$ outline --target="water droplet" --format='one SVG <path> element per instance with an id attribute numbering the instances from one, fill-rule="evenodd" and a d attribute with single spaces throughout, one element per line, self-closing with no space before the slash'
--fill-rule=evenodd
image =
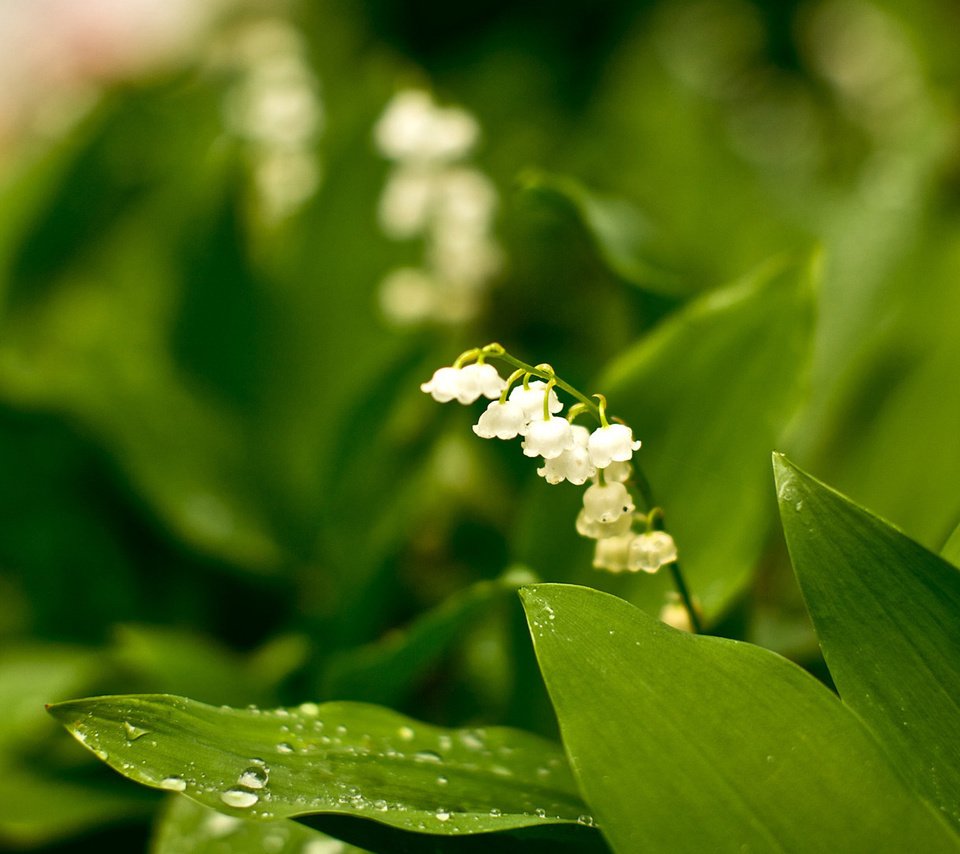
<path id="1" fill-rule="evenodd" d="M 442 763 L 442 756 L 436 752 L 430 751 L 420 751 L 415 753 L 413 757 L 415 761 L 423 763 Z"/>
<path id="2" fill-rule="evenodd" d="M 222 802 L 229 806 L 237 808 L 248 808 L 254 805 L 259 800 L 259 796 L 253 792 L 237 789 L 231 789 L 221 793 L 220 797 Z"/>
<path id="3" fill-rule="evenodd" d="M 435 814 L 437 819 L 442 822 L 449 820 L 450 816 L 449 812 L 443 809 L 438 809 Z"/>
<path id="4" fill-rule="evenodd" d="M 534 814 L 539 818 L 546 818 L 546 810 L 542 808 L 538 808 L 534 810 Z"/>
<path id="5" fill-rule="evenodd" d="M 269 771 L 265 765 L 255 765 L 244 770 L 238 778 L 238 784 L 250 789 L 262 789 L 268 782 Z"/>
<path id="6" fill-rule="evenodd" d="M 592 815 L 584 814 L 577 817 L 577 822 L 580 824 L 591 827 L 595 826 L 595 821 Z"/>
<path id="7" fill-rule="evenodd" d="M 414 738 L 415 734 L 414 730 L 408 726 L 402 726 L 397 730 L 397 734 L 402 740 L 406 741 L 410 741 Z"/>
<path id="8" fill-rule="evenodd" d="M 160 783 L 161 788 L 171 791 L 180 792 L 184 791 L 186 788 L 186 783 L 184 779 L 178 776 L 171 776 L 163 779 Z"/>
<path id="9" fill-rule="evenodd" d="M 494 818 L 498 818 L 502 815 L 502 811 L 497 808 L 493 808 L 489 811 L 489 815 Z"/>
<path id="10" fill-rule="evenodd" d="M 540 766 L 542 767 L 538 767 L 536 772 L 538 777 L 543 778 L 549 777 L 551 773 L 550 769 L 545 767 Z"/>
<path id="11" fill-rule="evenodd" d="M 436 781 L 438 785 L 445 786 L 450 782 L 446 776 L 438 776 Z"/>
<path id="12" fill-rule="evenodd" d="M 484 745 L 483 743 L 482 736 L 479 731 L 464 731 L 460 733 L 460 740 L 468 749 L 475 750 L 482 749 Z"/>
<path id="13" fill-rule="evenodd" d="M 384 800 L 378 800 L 373 803 L 374 809 L 381 812 L 387 812 L 389 809 L 388 803 Z"/>
<path id="14" fill-rule="evenodd" d="M 134 741 L 148 734 L 149 730 L 142 728 L 136 726 L 127 721 L 124 721 L 123 726 L 126 737 L 128 741 Z"/>
<path id="15" fill-rule="evenodd" d="M 347 734 L 347 727 L 343 725 L 338 725 L 335 731 L 337 735 L 342 736 Z"/>
<path id="16" fill-rule="evenodd" d="M 290 744 L 286 742 L 282 742 L 277 744 L 276 748 L 278 753 L 290 754 L 295 752 L 294 747 Z"/>
<path id="17" fill-rule="evenodd" d="M 299 708 L 300 712 L 307 716 L 316 717 L 319 713 L 319 707 L 316 703 L 308 702 L 300 704 Z"/>
<path id="18" fill-rule="evenodd" d="M 438 745 L 441 751 L 447 751 L 451 749 L 452 745 L 452 740 L 450 736 L 445 734 L 441 734 L 438 738 Z"/>

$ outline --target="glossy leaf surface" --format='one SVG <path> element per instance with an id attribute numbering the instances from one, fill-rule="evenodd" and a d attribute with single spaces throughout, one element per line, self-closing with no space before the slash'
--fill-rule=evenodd
<path id="1" fill-rule="evenodd" d="M 540 585 L 521 592 L 541 668 L 557 713 L 571 765 L 602 829 L 615 851 L 730 852 L 755 851 L 957 851 L 960 844 L 928 805 L 909 791 L 866 728 L 835 696 L 802 669 L 770 652 L 745 643 L 684 633 L 670 628 L 616 597 L 586 588 L 562 585 Z"/>
<path id="2" fill-rule="evenodd" d="M 960 571 L 890 525 L 808 475 L 780 455 L 773 456 L 781 514 L 791 557 L 830 672 L 844 701 L 874 730 L 918 791 L 941 808 L 957 828 L 960 824 Z"/>

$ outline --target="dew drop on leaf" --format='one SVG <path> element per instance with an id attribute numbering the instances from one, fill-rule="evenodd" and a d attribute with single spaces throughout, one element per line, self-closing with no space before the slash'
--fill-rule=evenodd
<path id="1" fill-rule="evenodd" d="M 128 741 L 134 741 L 148 734 L 148 730 L 136 726 L 127 721 L 123 721 L 123 726 L 125 735 Z"/>
<path id="2" fill-rule="evenodd" d="M 261 789 L 267 784 L 269 772 L 265 765 L 254 765 L 244 770 L 238 778 L 238 784 L 250 789 Z"/>
<path id="3" fill-rule="evenodd" d="M 186 788 L 186 782 L 182 777 L 176 776 L 170 776 L 160 781 L 161 788 L 171 791 L 180 792 L 184 791 Z"/>
<path id="4" fill-rule="evenodd" d="M 259 796 L 252 792 L 239 789 L 231 789 L 221 793 L 220 798 L 226 805 L 237 808 L 248 808 L 254 805 L 259 800 Z"/>

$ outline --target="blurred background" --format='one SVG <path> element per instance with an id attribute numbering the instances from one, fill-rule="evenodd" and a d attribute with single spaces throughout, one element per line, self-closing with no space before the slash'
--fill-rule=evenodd
<path id="1" fill-rule="evenodd" d="M 604 391 L 645 443 L 640 458 L 671 524 L 712 631 L 768 645 L 827 679 L 781 544 L 769 458 L 775 448 L 936 551 L 960 520 L 960 7 L 952 0 L 705 0 L 528 2 L 152 0 L 0 0 L 0 847 L 49 851 L 146 850 L 160 800 L 99 765 L 44 717 L 43 702 L 98 693 L 169 692 L 238 706 L 334 699 L 371 700 L 440 724 L 501 723 L 556 732 L 513 590 L 526 580 L 575 581 L 615 592 L 657 613 L 667 580 L 600 575 L 573 527 L 581 490 L 545 484 L 514 443 L 481 442 L 469 430 L 482 408 L 435 404 L 417 386 L 463 350 L 495 339 L 529 363 L 547 362 L 585 391 Z M 816 286 L 798 282 L 811 252 L 819 260 Z"/>

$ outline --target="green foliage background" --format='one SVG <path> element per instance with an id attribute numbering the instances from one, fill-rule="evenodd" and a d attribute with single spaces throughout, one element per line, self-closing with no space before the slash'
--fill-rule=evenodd
<path id="1" fill-rule="evenodd" d="M 0 182 L 0 845 L 56 851 L 143 849 L 160 801 L 91 762 L 43 715 L 43 703 L 99 693 L 165 692 L 232 706 L 349 700 L 376 702 L 439 725 L 505 724 L 556 737 L 557 729 L 514 590 L 524 579 L 585 583 L 658 611 L 666 580 L 613 578 L 589 570 L 589 549 L 572 530 L 580 490 L 546 486 L 516 447 L 478 441 L 468 429 L 478 412 L 437 406 L 417 385 L 462 350 L 495 339 L 531 363 L 546 361 L 578 386 L 604 392 L 645 442 L 641 454 L 716 634 L 755 641 L 828 678 L 782 543 L 768 454 L 776 448 L 936 552 L 960 521 L 960 136 L 958 8 L 951 0 L 608 3 L 329 2 L 238 9 L 236 19 L 277 14 L 299 28 L 320 83 L 327 124 L 314 152 L 325 176 L 315 197 L 290 219 L 271 225 L 257 208 L 247 150 L 224 131 L 223 104 L 234 81 L 197 60 L 110 87 L 69 133 L 8 148 Z M 502 195 L 496 231 L 507 261 L 481 316 L 468 325 L 394 329 L 377 309 L 376 284 L 412 250 L 381 235 L 375 212 L 388 167 L 372 145 L 372 125 L 402 85 L 424 85 L 475 113 L 484 131 L 477 158 Z"/>

